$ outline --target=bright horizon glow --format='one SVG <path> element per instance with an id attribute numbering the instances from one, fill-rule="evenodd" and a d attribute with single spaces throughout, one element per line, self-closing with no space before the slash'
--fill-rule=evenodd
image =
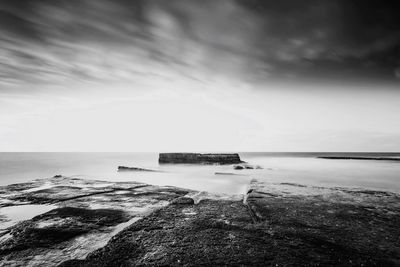
<path id="1" fill-rule="evenodd" d="M 392 89 L 372 90 L 328 85 L 318 90 L 317 85 L 264 84 L 257 87 L 239 83 L 234 85 L 220 81 L 209 85 L 184 79 L 175 79 L 169 82 L 154 80 L 150 82 L 136 84 L 100 85 L 93 84 L 71 90 L 46 89 L 35 95 L 11 94 L 2 97 L 0 111 L 0 151 L 53 152 L 175 152 L 240 151 L 327 152 L 345 151 L 352 152 L 393 152 L 400 151 L 400 125 L 396 123 L 400 112 L 400 92 Z"/>

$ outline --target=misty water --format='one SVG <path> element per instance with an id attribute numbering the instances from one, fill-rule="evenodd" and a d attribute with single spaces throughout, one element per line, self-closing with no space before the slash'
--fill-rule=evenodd
<path id="1" fill-rule="evenodd" d="M 0 185 L 25 182 L 35 179 L 51 177 L 58 174 L 82 178 L 95 179 L 107 181 L 135 181 L 158 185 L 168 185 L 197 190 L 217 193 L 238 194 L 244 193 L 251 179 L 276 183 L 294 183 L 318 186 L 339 187 L 352 187 L 400 192 L 400 162 L 395 161 L 355 160 L 339 160 L 319 159 L 318 156 L 341 155 L 351 156 L 355 154 L 333 153 L 239 153 L 242 159 L 253 165 L 259 165 L 264 169 L 234 170 L 232 165 L 158 165 L 158 153 L 0 153 Z M 118 165 L 154 169 L 162 172 L 117 172 Z M 400 157 L 400 154 L 374 154 L 366 153 L 355 156 L 371 156 Z M 234 173 L 237 175 L 216 175 L 215 172 L 226 173 Z"/>

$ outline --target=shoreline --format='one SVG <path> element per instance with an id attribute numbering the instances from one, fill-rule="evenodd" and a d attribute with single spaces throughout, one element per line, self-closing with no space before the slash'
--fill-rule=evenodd
<path id="1" fill-rule="evenodd" d="M 317 264 L 344 265 L 396 265 L 400 263 L 400 246 L 395 238 L 400 235 L 400 195 L 391 192 L 356 189 L 316 187 L 287 183 L 264 183 L 253 179 L 244 195 L 232 195 L 214 194 L 168 186 L 155 186 L 133 182 L 109 182 L 68 177 L 58 177 L 0 187 L 0 207 L 15 207 L 19 205 L 30 205 L 34 207 L 48 205 L 52 208 L 14 225 L 0 232 L 0 252 L 2 265 L 25 266 L 104 266 L 127 265 L 188 265 L 211 264 L 276 265 L 303 266 Z M 0 223 L 4 223 L 6 219 L 2 215 Z"/>

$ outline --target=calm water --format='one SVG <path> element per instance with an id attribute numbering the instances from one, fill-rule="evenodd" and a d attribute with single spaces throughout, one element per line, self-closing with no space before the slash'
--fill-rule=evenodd
<path id="1" fill-rule="evenodd" d="M 244 192 L 250 180 L 254 178 L 274 182 L 290 182 L 310 185 L 358 187 L 400 192 L 400 162 L 382 161 L 342 160 L 317 159 L 316 156 L 381 156 L 400 157 L 400 153 L 383 154 L 379 153 L 277 153 L 240 153 L 241 158 L 249 163 L 262 166 L 262 170 L 246 170 L 234 171 L 232 166 L 199 165 L 158 165 L 158 153 L 0 153 L 0 185 L 24 182 L 35 179 L 51 177 L 57 174 L 87 178 L 114 181 L 137 181 L 160 185 L 170 185 L 204 191 L 239 194 Z M 137 172 L 116 172 L 119 165 L 147 168 L 164 171 L 159 173 Z M 241 175 L 215 175 L 215 172 L 226 172 L 235 173 Z"/>

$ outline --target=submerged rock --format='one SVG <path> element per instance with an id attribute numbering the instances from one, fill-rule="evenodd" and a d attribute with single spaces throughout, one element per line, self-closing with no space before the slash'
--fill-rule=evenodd
<path id="1" fill-rule="evenodd" d="M 216 172 L 213 174 L 218 175 L 238 175 L 238 174 L 227 172 Z"/>
<path id="2" fill-rule="evenodd" d="M 118 166 L 118 171 L 134 171 L 151 172 L 158 172 L 157 170 L 145 169 L 146 168 L 130 167 L 122 166 Z"/>
<path id="3" fill-rule="evenodd" d="M 211 154 L 189 153 L 159 153 L 159 163 L 176 163 L 199 164 L 233 164 L 242 163 L 241 159 L 237 153 L 231 154 Z"/>

